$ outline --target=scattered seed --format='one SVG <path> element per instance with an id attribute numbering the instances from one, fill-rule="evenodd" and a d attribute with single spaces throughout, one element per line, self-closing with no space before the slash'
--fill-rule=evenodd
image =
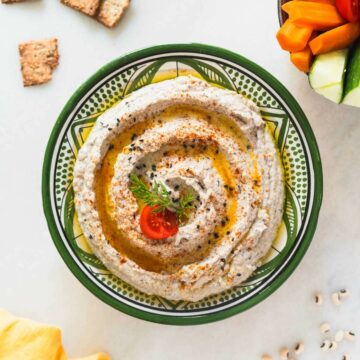
<path id="1" fill-rule="evenodd" d="M 334 305 L 340 305 L 341 302 L 340 295 L 337 291 L 337 293 L 333 293 L 331 297 L 332 301 Z"/>
<path id="2" fill-rule="evenodd" d="M 280 359 L 283 360 L 288 360 L 289 358 L 290 353 L 288 348 L 286 347 L 282 347 L 279 352 L 280 356 Z"/>
<path id="3" fill-rule="evenodd" d="M 301 354 L 304 350 L 304 343 L 302 342 L 300 342 L 296 344 L 294 348 L 294 351 L 296 355 Z"/>
<path id="4" fill-rule="evenodd" d="M 347 340 L 354 341 L 355 339 L 355 333 L 351 331 L 346 331 L 345 334 L 345 339 Z"/>
<path id="5" fill-rule="evenodd" d="M 343 341 L 345 334 L 343 330 L 338 330 L 336 333 L 334 338 L 336 342 L 340 342 Z"/>
<path id="6" fill-rule="evenodd" d="M 322 323 L 320 326 L 320 331 L 322 334 L 326 334 L 326 333 L 330 332 L 331 328 L 331 326 L 327 323 Z"/>
<path id="7" fill-rule="evenodd" d="M 350 292 L 346 289 L 341 289 L 339 292 L 340 299 L 348 297 L 350 294 Z"/>
<path id="8" fill-rule="evenodd" d="M 323 298 L 321 294 L 320 293 L 316 293 L 318 294 L 315 294 L 315 303 L 318 305 L 322 305 L 323 301 Z"/>
<path id="9" fill-rule="evenodd" d="M 348 354 L 344 354 L 342 357 L 342 360 L 350 360 L 350 358 Z"/>
<path id="10" fill-rule="evenodd" d="M 331 341 L 329 346 L 329 350 L 334 351 L 336 350 L 338 345 L 337 342 L 333 341 Z"/>
<path id="11" fill-rule="evenodd" d="M 271 356 L 267 354 L 263 354 L 261 358 L 261 360 L 272 360 L 272 357 Z"/>
<path id="12" fill-rule="evenodd" d="M 328 340 L 324 340 L 320 346 L 321 350 L 324 351 L 328 351 L 330 347 L 330 341 Z"/>

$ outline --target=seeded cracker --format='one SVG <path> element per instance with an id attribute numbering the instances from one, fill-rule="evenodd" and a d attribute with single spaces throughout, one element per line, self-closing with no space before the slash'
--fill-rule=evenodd
<path id="1" fill-rule="evenodd" d="M 95 16 L 96 13 L 100 4 L 100 0 L 61 0 L 62 3 L 74 9 L 84 13 L 85 14 L 91 16 Z"/>
<path id="2" fill-rule="evenodd" d="M 48 82 L 52 77 L 52 72 L 58 64 L 59 57 L 58 50 L 57 39 L 48 39 L 50 40 L 36 41 L 32 41 L 20 44 L 19 47 L 21 69 L 24 86 L 28 86 L 42 84 Z"/>
<path id="3" fill-rule="evenodd" d="M 25 0 L 1 0 L 1 3 L 8 4 L 22 2 L 27 1 Z"/>
<path id="4" fill-rule="evenodd" d="M 108 27 L 111 28 L 115 27 L 120 20 L 130 3 L 130 0 L 102 0 L 100 6 L 97 18 L 99 22 Z"/>

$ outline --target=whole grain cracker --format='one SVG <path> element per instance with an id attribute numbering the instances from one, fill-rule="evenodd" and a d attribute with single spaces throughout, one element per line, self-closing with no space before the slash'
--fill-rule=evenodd
<path id="1" fill-rule="evenodd" d="M 68 6 L 85 14 L 93 17 L 96 14 L 100 4 L 100 0 L 61 0 L 62 3 Z"/>
<path id="2" fill-rule="evenodd" d="M 24 86 L 28 86 L 42 84 L 48 82 L 52 77 L 52 72 L 58 64 L 59 57 L 58 50 L 58 44 L 57 39 L 53 38 L 53 39 L 38 41 L 32 41 L 20 44 L 19 47 L 21 69 Z"/>
<path id="3" fill-rule="evenodd" d="M 25 0 L 1 0 L 1 3 L 8 4 L 22 2 L 27 1 Z"/>
<path id="4" fill-rule="evenodd" d="M 107 27 L 112 28 L 116 26 L 120 20 L 130 3 L 130 0 L 101 0 L 101 2 L 97 16 L 97 20 Z"/>

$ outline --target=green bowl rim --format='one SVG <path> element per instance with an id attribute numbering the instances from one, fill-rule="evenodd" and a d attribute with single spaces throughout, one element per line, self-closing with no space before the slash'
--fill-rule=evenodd
<path id="1" fill-rule="evenodd" d="M 208 323 L 224 319 L 251 308 L 265 299 L 281 286 L 289 277 L 298 265 L 306 252 L 310 244 L 316 229 L 318 217 L 322 201 L 323 185 L 323 176 L 320 155 L 314 134 L 304 113 L 290 92 L 272 75 L 258 65 L 244 57 L 228 50 L 216 46 L 194 43 L 184 44 L 180 43 L 154 46 L 135 51 L 115 59 L 102 67 L 79 87 L 64 106 L 52 130 L 46 149 L 43 163 L 42 180 L 42 189 L 43 207 L 49 230 L 57 250 L 70 270 L 85 287 L 101 300 L 114 308 L 134 317 L 148 321 L 165 324 L 178 325 L 192 325 Z M 275 280 L 253 298 L 246 302 L 212 314 L 206 314 L 182 317 L 155 314 L 140 310 L 120 302 L 104 292 L 85 275 L 68 252 L 58 232 L 52 211 L 49 190 L 49 177 L 53 150 L 62 127 L 73 108 L 83 96 L 88 91 L 104 77 L 120 67 L 142 58 L 169 52 L 180 52 L 186 51 L 216 56 L 240 65 L 256 74 L 272 87 L 285 101 L 297 119 L 304 133 L 313 163 L 314 169 L 314 200 L 309 219 L 308 225 L 301 242 L 293 257 Z"/>

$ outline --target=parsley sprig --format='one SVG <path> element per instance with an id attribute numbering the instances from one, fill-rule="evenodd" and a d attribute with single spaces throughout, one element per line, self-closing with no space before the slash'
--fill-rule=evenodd
<path id="1" fill-rule="evenodd" d="M 168 191 L 163 183 L 154 181 L 152 188 L 148 188 L 146 184 L 135 174 L 130 174 L 129 178 L 131 182 L 130 189 L 134 195 L 137 199 L 142 201 L 146 204 L 150 206 L 156 206 L 155 212 L 161 212 L 167 209 L 176 212 L 179 222 L 183 219 L 188 217 L 188 212 L 193 206 L 194 196 L 192 192 L 188 192 L 182 196 L 180 198 L 178 202 L 174 202 L 170 196 Z"/>

